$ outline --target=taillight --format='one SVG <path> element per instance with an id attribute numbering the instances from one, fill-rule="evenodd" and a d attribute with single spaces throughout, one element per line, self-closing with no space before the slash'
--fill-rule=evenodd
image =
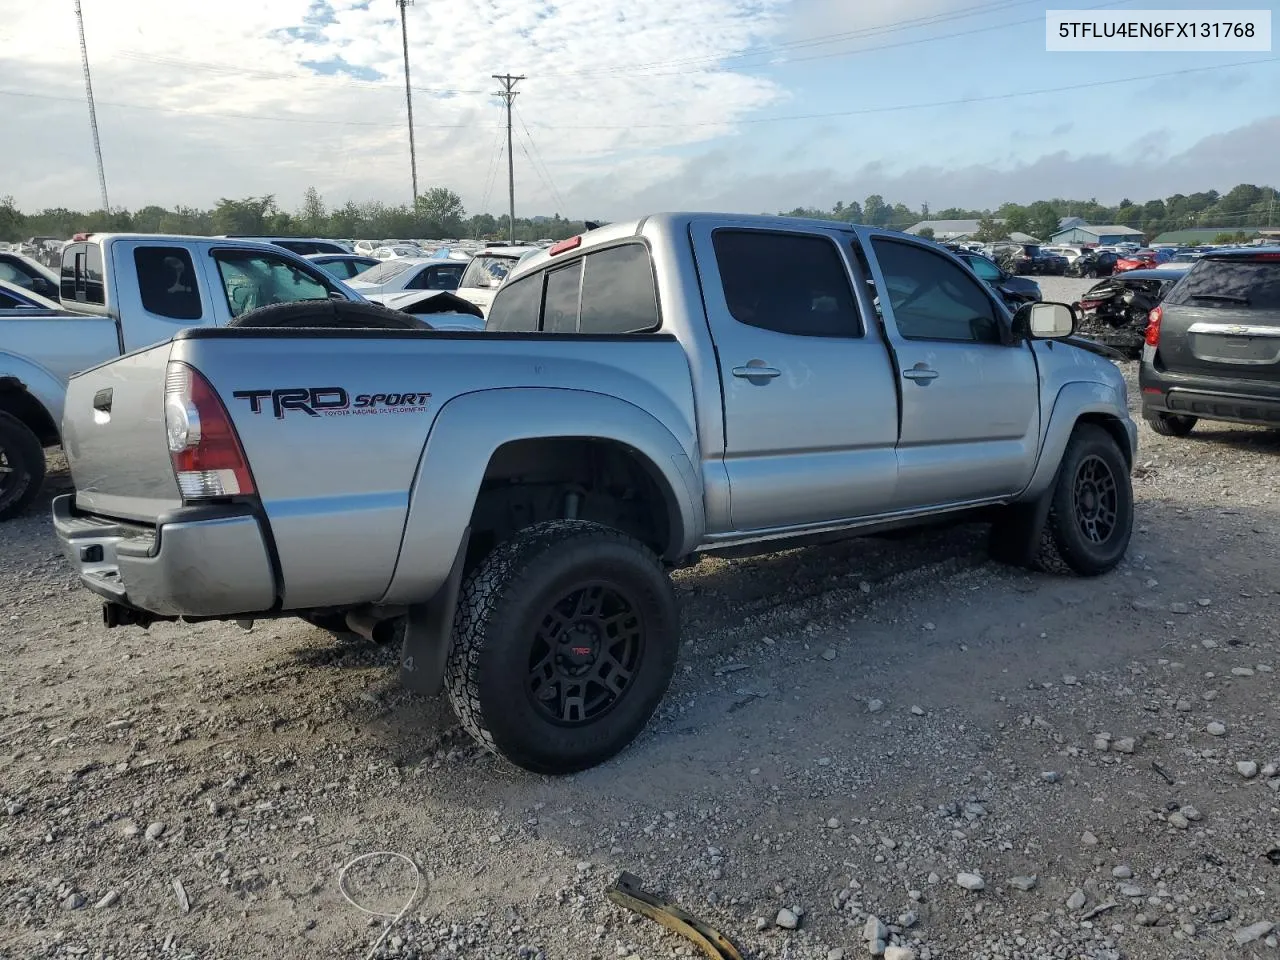
<path id="1" fill-rule="evenodd" d="M 1148 322 L 1145 333 L 1145 344 L 1152 347 L 1158 346 L 1162 316 L 1162 307 L 1158 306 L 1150 311 L 1148 315 Z"/>
<path id="2" fill-rule="evenodd" d="M 209 383 L 198 371 L 180 361 L 170 361 L 167 367 L 164 408 L 166 430 L 173 468 L 184 501 L 255 493 L 254 481 L 233 426 L 224 406 Z"/>

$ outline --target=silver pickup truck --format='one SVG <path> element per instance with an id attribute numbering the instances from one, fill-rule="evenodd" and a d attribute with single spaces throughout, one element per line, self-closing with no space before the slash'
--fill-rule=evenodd
<path id="1" fill-rule="evenodd" d="M 47 307 L 5 309 L 0 324 L 0 521 L 23 510 L 38 493 L 45 471 L 44 447 L 57 445 L 67 379 L 74 373 L 136 349 L 172 338 L 181 329 L 196 326 L 234 326 L 289 322 L 288 311 L 259 309 L 301 301 L 325 300 L 365 304 L 360 295 L 302 257 L 273 243 L 237 239 L 129 234 L 79 235 L 64 247 L 57 292 L 62 313 L 51 313 Z M 404 327 L 421 327 L 424 314 L 440 323 L 440 311 L 465 312 L 479 325 L 482 311 L 456 297 L 424 291 L 415 303 L 398 303 Z M 334 312 L 330 323 L 369 323 L 368 315 L 353 321 Z"/>
<path id="2" fill-rule="evenodd" d="M 522 262 L 496 296 L 484 333 L 199 328 L 71 378 L 63 433 L 76 493 L 54 500 L 56 532 L 85 586 L 104 597 L 106 624 L 293 616 L 375 637 L 402 632 L 401 678 L 423 693 L 445 688 L 464 725 L 483 745 L 530 770 L 563 774 L 611 757 L 639 734 L 665 692 L 678 654 L 678 613 L 667 570 L 716 551 L 755 552 L 949 518 L 990 519 L 995 557 L 1050 572 L 1099 575 L 1120 562 L 1130 540 L 1136 430 L 1115 365 L 1069 342 L 1075 314 L 1067 304 L 1031 303 L 1012 316 L 990 289 L 945 250 L 901 234 L 826 221 L 669 213 L 600 228 Z"/>

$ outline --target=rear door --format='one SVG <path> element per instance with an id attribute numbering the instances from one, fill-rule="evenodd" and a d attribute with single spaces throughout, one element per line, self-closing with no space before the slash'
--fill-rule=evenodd
<path id="1" fill-rule="evenodd" d="M 950 258 L 925 245 L 882 234 L 869 235 L 875 260 L 871 266 L 884 328 L 896 358 L 895 370 L 901 390 L 901 426 L 897 449 L 898 477 L 895 506 L 906 509 L 1008 496 L 1022 490 L 1030 480 L 1038 453 L 1039 423 L 1039 378 L 1029 343 L 1007 344 L 1002 331 L 1006 316 L 986 285 Z"/>
<path id="2" fill-rule="evenodd" d="M 1270 252 L 1227 258 L 1205 258 L 1199 261 L 1163 300 L 1157 364 L 1173 373 L 1280 382 L 1280 253 Z"/>
<path id="3" fill-rule="evenodd" d="M 885 512 L 893 497 L 896 476 L 897 396 L 885 345 L 854 294 L 852 265 L 831 234 L 695 221 L 691 230 L 703 295 L 718 360 L 725 430 L 724 465 L 729 479 L 732 527 L 740 531 L 819 524 Z"/>

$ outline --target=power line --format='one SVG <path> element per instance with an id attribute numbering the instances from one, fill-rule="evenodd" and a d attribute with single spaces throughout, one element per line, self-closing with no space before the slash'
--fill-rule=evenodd
<path id="1" fill-rule="evenodd" d="M 526 77 L 522 76 L 505 75 L 491 75 L 503 84 L 503 90 L 494 95 L 504 99 L 506 106 L 507 153 L 508 157 L 509 193 L 510 240 L 514 245 L 515 239 L 514 163 L 512 137 L 512 106 L 516 94 L 515 85 Z"/>
<path id="2" fill-rule="evenodd" d="M 733 126 L 741 124 L 762 124 L 803 120 L 829 119 L 939 107 L 998 101 L 1112 85 L 1124 84 L 1261 64 L 1276 62 L 1280 57 L 1269 57 L 1217 65 L 1154 73 L 1115 79 L 1092 81 L 1055 87 L 1016 91 L 1003 94 L 974 96 L 954 99 L 820 113 L 800 114 L 718 121 L 700 121 L 681 123 L 636 123 L 612 125 L 600 124 L 567 126 L 533 123 L 536 127 L 552 130 L 578 129 L 582 130 L 662 128 L 678 129 L 715 126 Z"/>
<path id="3" fill-rule="evenodd" d="M 230 113 L 167 107 L 158 105 L 96 100 L 97 105 L 128 109 L 178 114 L 193 117 L 211 117 L 225 119 L 302 123 L 337 126 L 382 127 L 401 127 L 400 122 L 347 120 L 330 120 L 295 116 Z M 76 103 L 81 103 L 81 98 L 4 89 L 0 89 L 0 96 L 6 96 Z M 416 124 L 419 128 L 442 129 L 485 129 L 474 124 L 434 124 Z"/>
<path id="4" fill-rule="evenodd" d="M 110 212 L 103 160 L 100 142 L 87 48 L 80 0 L 74 0 L 74 10 L 77 21 L 88 109 L 102 202 L 104 214 Z"/>
<path id="5" fill-rule="evenodd" d="M 416 162 L 416 150 L 414 136 L 414 125 L 412 101 L 412 94 L 410 82 L 410 68 L 406 11 L 408 5 L 412 4 L 415 0 L 396 0 L 400 13 L 402 31 L 406 100 L 411 168 L 413 205 L 416 211 L 418 196 L 418 186 Z"/>
<path id="6" fill-rule="evenodd" d="M 1039 2 L 1039 0 L 999 0 L 993 3 L 986 3 L 947 12 L 916 17 L 871 27 L 833 34 L 825 34 L 772 44 L 768 49 L 750 51 L 722 56 L 710 55 L 655 61 L 593 70 L 567 71 L 545 74 L 552 77 L 599 76 L 632 74 L 652 68 L 707 63 L 719 64 L 728 61 L 764 56 L 776 56 L 776 51 L 826 45 L 878 36 L 1004 11 L 1011 8 Z M 995 28 L 1002 28 L 1014 24 L 1001 24 Z M 1041 22 L 1044 18 L 1036 18 L 1036 22 Z M 666 74 L 645 74 L 649 76 Z"/>
<path id="7" fill-rule="evenodd" d="M 515 114 L 521 125 L 525 138 L 533 152 L 534 156 L 529 161 L 535 165 L 535 172 L 540 164 L 543 172 L 538 175 L 545 173 L 544 182 L 549 188 L 553 196 L 562 209 L 568 209 L 563 197 L 556 187 L 549 168 L 543 159 L 519 111 L 515 110 Z"/>
<path id="8" fill-rule="evenodd" d="M 289 73 L 207 62 L 175 57 L 151 55 L 132 51 L 126 51 L 116 55 L 121 59 L 179 68 L 188 71 L 200 71 L 228 76 L 236 75 L 253 78 L 277 80 L 309 81 L 358 88 L 391 91 L 399 88 L 393 82 L 380 80 L 367 80 L 346 76 L 341 77 L 317 72 L 307 73 Z M 471 89 L 428 87 L 413 85 L 412 90 L 419 93 L 454 95 L 480 95 L 488 92 L 481 89 Z"/>
<path id="9" fill-rule="evenodd" d="M 847 57 L 934 42 L 1007 29 L 1034 23 L 1043 23 L 1045 19 L 1041 16 L 1014 21 L 1009 21 L 963 31 L 953 32 L 850 50 L 845 50 L 800 57 L 788 57 L 785 63 L 792 64 L 834 58 Z M 580 73 L 554 74 L 559 77 L 633 77 L 639 79 L 672 76 L 685 76 L 691 71 L 677 70 L 661 72 L 631 72 L 624 74 L 610 68 L 603 71 L 584 71 Z M 701 62 L 720 63 L 752 57 L 777 56 L 771 49 L 719 57 L 702 58 Z M 1115 7 L 1129 3 L 1135 0 L 1111 0 L 1081 9 L 1081 12 Z M 771 66 L 767 63 L 750 64 L 738 69 L 751 69 Z M 672 61 L 667 64 L 657 62 L 657 66 L 674 65 L 686 62 L 693 64 L 700 61 Z M 811 38 L 816 45 L 817 38 Z"/>

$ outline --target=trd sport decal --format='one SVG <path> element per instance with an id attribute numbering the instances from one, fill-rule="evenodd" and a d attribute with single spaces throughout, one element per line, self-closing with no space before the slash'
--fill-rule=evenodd
<path id="1" fill-rule="evenodd" d="M 287 411 L 298 411 L 312 417 L 330 416 L 396 414 L 426 412 L 430 396 L 429 392 L 396 392 L 350 395 L 346 389 L 339 387 L 314 387 L 233 391 L 233 397 L 248 401 L 252 414 L 261 414 L 268 403 L 275 419 L 283 419 Z"/>

